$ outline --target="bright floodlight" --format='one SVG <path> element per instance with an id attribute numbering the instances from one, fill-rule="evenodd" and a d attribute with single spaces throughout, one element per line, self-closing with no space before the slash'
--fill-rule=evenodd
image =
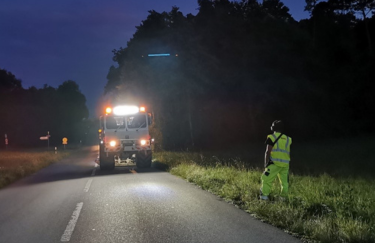
<path id="1" fill-rule="evenodd" d="M 136 106 L 116 106 L 115 108 L 114 106 L 113 113 L 116 115 L 122 116 L 126 115 L 135 114 L 139 112 L 139 108 Z"/>

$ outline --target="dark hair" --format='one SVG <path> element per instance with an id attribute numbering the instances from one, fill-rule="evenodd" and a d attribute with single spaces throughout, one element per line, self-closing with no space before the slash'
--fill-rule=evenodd
<path id="1" fill-rule="evenodd" d="M 272 124 L 271 129 L 272 131 L 283 132 L 284 128 L 284 123 L 280 120 L 275 120 Z"/>

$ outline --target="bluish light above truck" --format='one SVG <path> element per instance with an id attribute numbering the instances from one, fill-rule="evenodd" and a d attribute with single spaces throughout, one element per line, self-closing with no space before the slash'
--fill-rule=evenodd
<path id="1" fill-rule="evenodd" d="M 149 57 L 157 57 L 170 56 L 170 54 L 168 53 L 161 53 L 159 54 L 148 54 Z"/>

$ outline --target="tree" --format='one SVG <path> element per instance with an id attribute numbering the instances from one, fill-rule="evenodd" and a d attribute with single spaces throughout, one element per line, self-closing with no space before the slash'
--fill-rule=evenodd
<path id="1" fill-rule="evenodd" d="M 373 14 L 374 14 L 375 6 L 375 1 L 373 0 L 330 0 L 337 5 L 339 9 L 349 11 L 360 14 L 360 15 L 364 22 L 365 26 L 365 31 L 367 39 L 369 51 L 369 55 L 372 56 L 374 55 L 373 50 L 373 45 L 371 36 L 369 28 L 369 22 L 368 15 L 372 13 Z"/>
<path id="2" fill-rule="evenodd" d="M 46 84 L 40 90 L 33 86 L 28 89 L 23 89 L 20 80 L 16 78 L 13 74 L 0 68 L 0 111 L 1 115 L 0 124 L 0 134 L 8 134 L 10 146 L 26 146 L 31 147 L 45 144 L 39 140 L 39 137 L 46 135 L 49 130 L 51 135 L 51 144 L 60 144 L 61 138 L 67 136 L 71 142 L 78 142 L 84 130 L 80 129 L 84 120 L 88 117 L 88 110 L 85 104 L 86 100 L 84 96 L 80 91 L 76 82 L 69 80 L 60 85 L 57 89 Z"/>
<path id="3" fill-rule="evenodd" d="M 289 123 L 295 133 L 302 137 L 333 136 L 344 130 L 345 125 L 352 133 L 357 130 L 352 125 L 352 113 L 362 117 L 354 100 L 362 91 L 349 88 L 365 82 L 360 78 L 364 75 L 372 76 L 367 68 L 362 74 L 358 59 L 369 65 L 367 60 L 359 58 L 361 53 L 357 47 L 355 31 L 358 24 L 350 12 L 340 11 L 332 1 L 307 1 L 306 9 L 311 12 L 311 18 L 301 21 L 298 25 L 292 20 L 287 8 L 281 1 L 271 0 L 260 2 L 253 0 L 246 0 L 231 2 L 227 0 L 199 0 L 199 14 L 185 16 L 174 6 L 170 12 L 158 13 L 150 10 L 148 17 L 141 24 L 126 47 L 114 52 L 114 60 L 118 63 L 118 67 L 110 67 L 106 91 L 124 97 L 137 97 L 141 100 L 146 100 L 155 112 L 158 128 L 164 139 L 164 148 L 169 149 L 185 148 L 193 143 L 199 148 L 240 144 L 251 139 L 256 140 L 263 136 L 269 125 L 274 119 L 293 118 Z M 146 53 L 163 53 L 171 53 L 171 57 L 148 58 Z M 308 124 L 308 131 L 301 132 L 298 128 L 302 124 Z M 343 128 L 337 128 L 336 120 L 343 120 Z M 364 126 L 357 126 L 359 132 Z M 320 127 L 313 124 L 325 124 Z"/>
<path id="4" fill-rule="evenodd" d="M 56 108 L 59 112 L 58 116 L 60 120 L 59 121 L 61 131 L 66 134 L 64 136 L 70 137 L 72 141 L 78 141 L 81 135 L 82 131 L 77 130 L 78 125 L 88 118 L 88 110 L 86 106 L 86 99 L 79 89 L 78 85 L 75 81 L 69 80 L 59 85 L 56 91 L 57 96 L 58 94 L 59 102 Z"/>
<path id="5" fill-rule="evenodd" d="M 290 14 L 289 12 L 289 8 L 286 6 L 279 0 L 263 0 L 263 4 L 262 5 L 263 9 L 265 9 L 268 14 L 274 18 L 285 21 L 286 22 L 293 22 L 294 20 Z"/>
<path id="6" fill-rule="evenodd" d="M 304 10 L 309 12 L 310 14 L 311 15 L 312 15 L 312 11 L 314 10 L 316 6 L 320 1 L 321 0 L 305 0 L 306 4 L 306 5 Z"/>
<path id="7" fill-rule="evenodd" d="M 2 69 L 0 67 L 0 93 L 7 92 L 11 92 L 17 89 L 22 89 L 22 81 L 16 78 L 12 73 L 7 71 L 8 70 Z"/>

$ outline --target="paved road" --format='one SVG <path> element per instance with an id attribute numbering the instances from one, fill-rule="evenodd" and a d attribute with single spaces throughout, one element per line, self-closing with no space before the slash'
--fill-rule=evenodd
<path id="1" fill-rule="evenodd" d="M 94 161 L 97 156 L 97 147 L 83 149 L 74 155 L 10 186 L 0 191 L 0 242 L 12 243 L 33 242 L 43 243 L 58 242 L 127 242 L 131 243 L 144 242 L 226 242 L 252 242 L 257 243 L 268 242 L 300 242 L 299 240 L 287 234 L 280 230 L 253 218 L 248 214 L 225 202 L 213 195 L 179 178 L 153 168 L 145 169 L 117 168 L 113 171 L 107 172 L 100 171 Z"/>

